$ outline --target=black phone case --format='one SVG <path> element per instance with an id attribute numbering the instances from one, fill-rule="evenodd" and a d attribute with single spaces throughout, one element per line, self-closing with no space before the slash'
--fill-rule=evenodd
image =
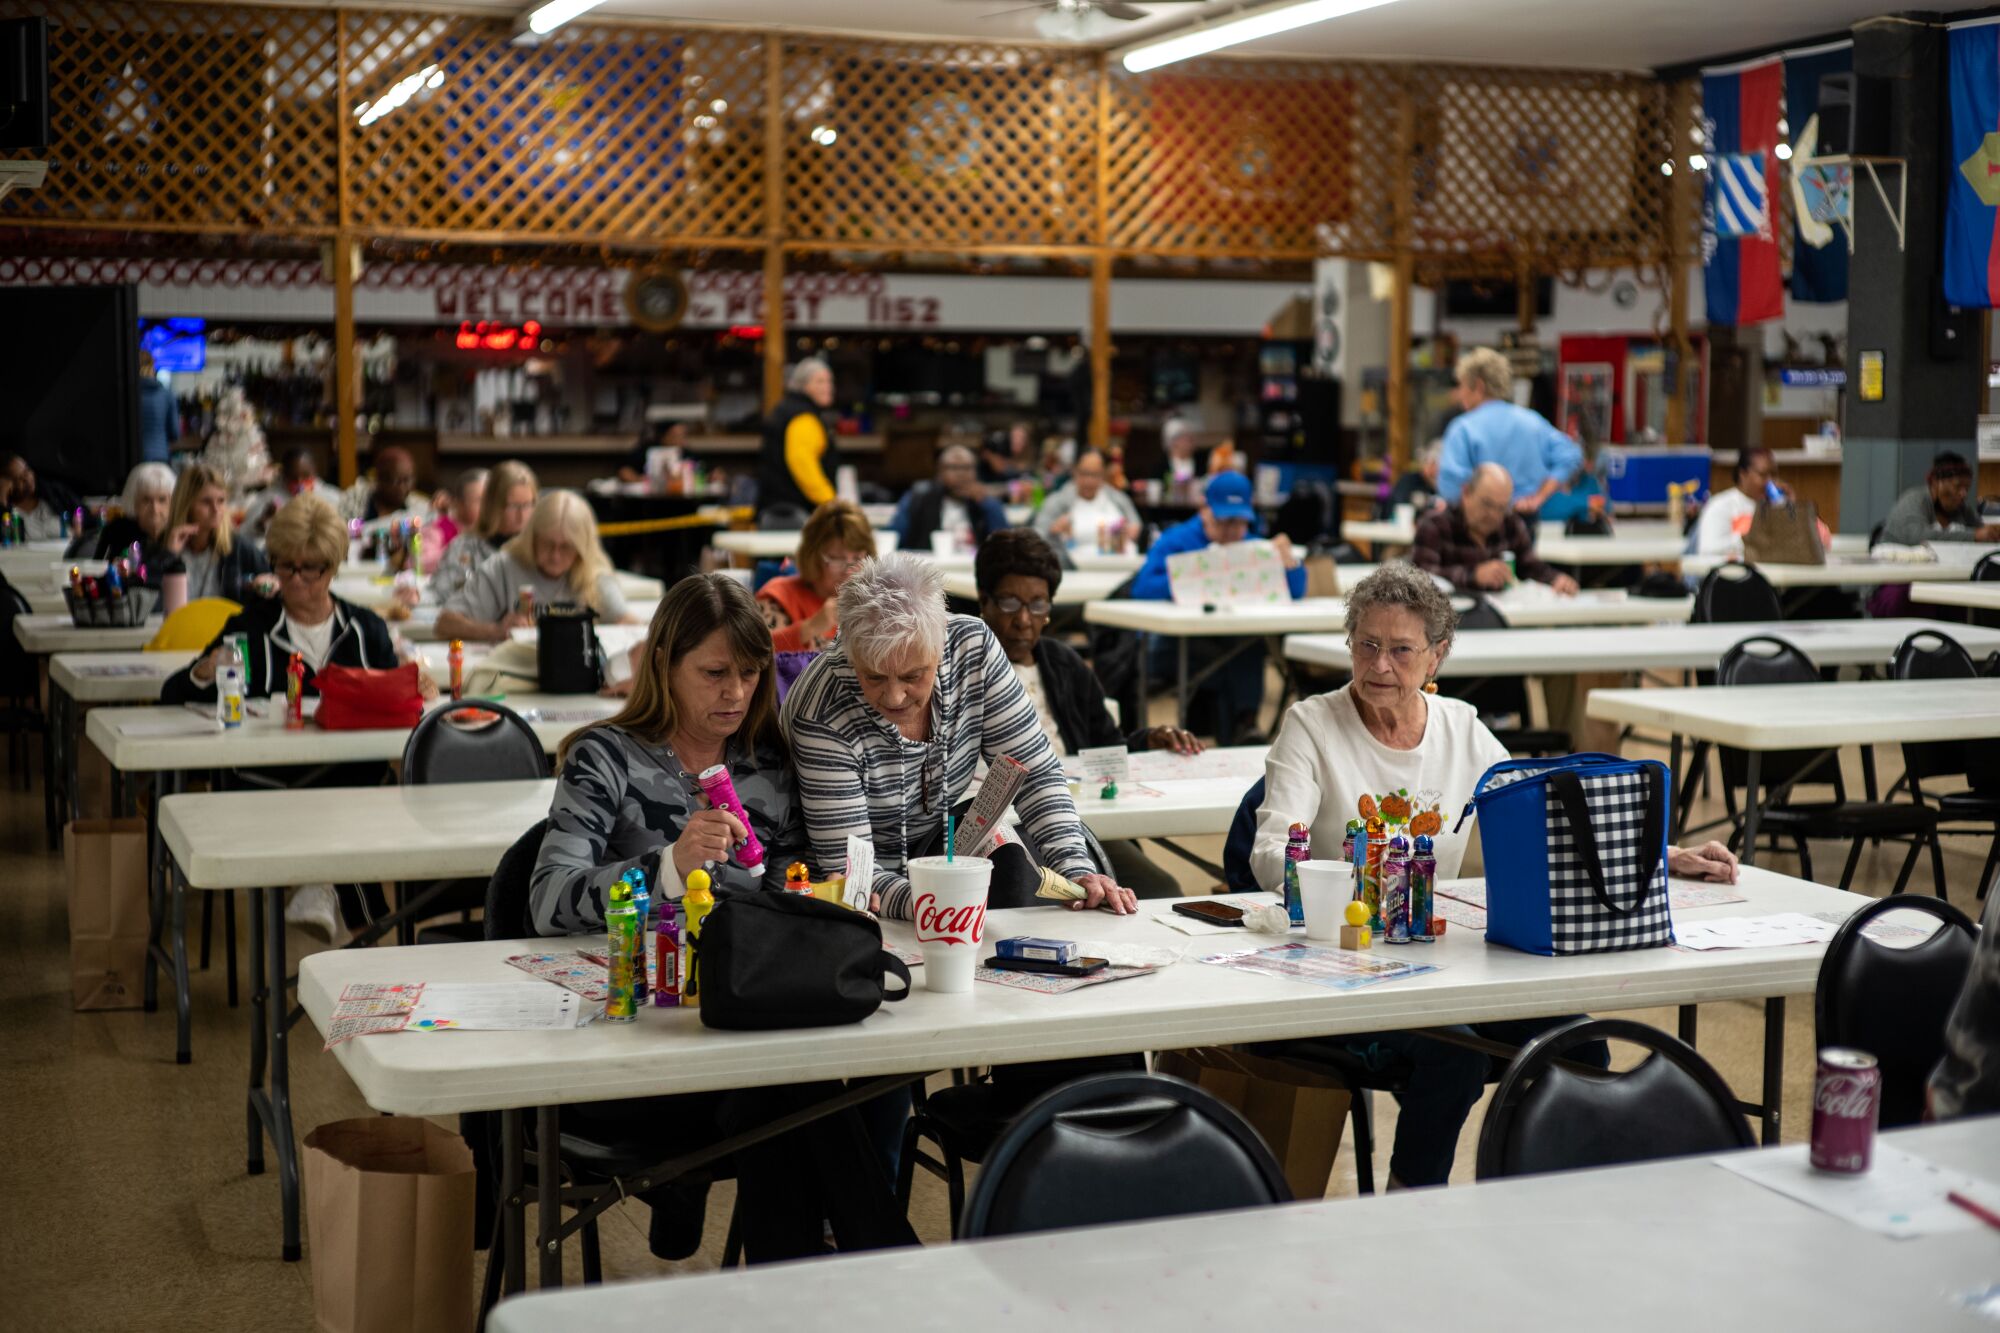
<path id="1" fill-rule="evenodd" d="M 1103 970 L 1108 964 L 1107 959 L 1081 958 L 1071 963 L 1061 963 L 1049 960 L 1013 958 L 1002 958 L 997 956 L 986 961 L 986 965 L 1001 970 L 1073 976 L 1087 976 Z"/>
<path id="2" fill-rule="evenodd" d="M 1223 920 L 1212 914 L 1201 910 L 1197 904 L 1179 903 L 1172 908 L 1176 912 L 1206 922 L 1227 927 L 1246 928 L 1240 909 L 1236 909 L 1240 915 L 1233 921 Z"/>

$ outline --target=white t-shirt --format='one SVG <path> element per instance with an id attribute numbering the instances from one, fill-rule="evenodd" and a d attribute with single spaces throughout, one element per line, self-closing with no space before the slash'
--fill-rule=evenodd
<path id="1" fill-rule="evenodd" d="M 1290 709 L 1266 759 L 1266 796 L 1259 811 L 1251 865 L 1259 886 L 1271 891 L 1282 887 L 1285 845 L 1290 824 L 1303 822 L 1311 829 L 1311 853 L 1317 859 L 1339 859 L 1348 820 L 1359 818 L 1359 798 L 1406 791 L 1414 798 L 1425 791 L 1438 793 L 1444 829 L 1432 839 L 1440 878 L 1454 878 L 1477 827 L 1474 819 L 1453 831 L 1481 775 L 1510 755 L 1466 701 L 1423 695 L 1429 713 L 1423 738 L 1413 751 L 1388 749 L 1365 728 L 1348 687 L 1300 701 Z"/>
<path id="2" fill-rule="evenodd" d="M 1736 486 L 1712 496 L 1701 511 L 1697 525 L 1695 553 L 1699 555 L 1736 556 L 1742 553 L 1744 536 L 1755 516 L 1757 501 Z"/>
<path id="3" fill-rule="evenodd" d="M 1068 752 L 1060 735 L 1043 688 L 1038 666 L 1032 663 L 1010 663 L 1035 713 L 1038 722 L 1058 757 L 1065 757 Z"/>
<path id="4" fill-rule="evenodd" d="M 1101 530 L 1108 532 L 1111 525 L 1125 526 L 1125 514 L 1101 491 L 1096 498 L 1089 500 L 1077 499 L 1069 509 L 1071 541 L 1074 545 L 1091 549 L 1099 548 L 1099 534 Z"/>
<path id="5" fill-rule="evenodd" d="M 316 672 L 325 666 L 330 653 L 336 619 L 330 614 L 316 625 L 305 625 L 287 616 L 284 635 L 302 656 L 307 666 Z"/>

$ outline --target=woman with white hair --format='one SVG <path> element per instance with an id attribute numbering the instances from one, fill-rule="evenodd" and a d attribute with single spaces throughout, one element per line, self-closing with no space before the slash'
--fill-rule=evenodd
<path id="1" fill-rule="evenodd" d="M 1056 755 L 1000 643 L 983 621 L 945 611 L 941 573 L 935 563 L 903 552 L 866 562 L 838 592 L 840 639 L 810 665 L 785 699 L 780 721 L 793 749 L 807 830 L 821 874 L 844 865 L 849 835 L 872 839 L 877 859 L 873 886 L 878 910 L 888 917 L 910 919 L 913 899 L 906 868 L 910 857 L 941 853 L 947 811 L 960 807 L 980 762 L 1010 757 L 1028 770 L 1013 803 L 1024 848 L 1011 843 L 998 849 L 989 905 L 1003 907 L 1031 903 L 1040 875 L 1029 854 L 1086 891 L 1075 906 L 1134 911 L 1135 894 L 1096 870 Z"/>
<path id="2" fill-rule="evenodd" d="M 143 462 L 131 469 L 119 499 L 120 515 L 89 536 L 80 536 L 70 549 L 70 557 L 109 560 L 129 551 L 134 542 L 140 546 L 140 561 L 146 568 L 146 585 L 155 588 L 173 557 L 166 544 L 175 486 L 175 475 L 167 463 Z"/>
<path id="3" fill-rule="evenodd" d="M 758 507 L 760 512 L 779 507 L 798 511 L 797 523 L 818 506 L 836 497 L 831 478 L 840 466 L 839 451 L 821 415 L 834 403 L 834 378 L 829 364 L 820 358 L 805 358 L 794 366 L 787 377 L 787 391 L 765 420 L 758 472 Z"/>
<path id="4" fill-rule="evenodd" d="M 554 490 L 541 496 L 526 527 L 489 558 L 443 606 L 436 625 L 439 638 L 504 642 L 514 628 L 534 625 L 533 607 L 564 603 L 590 607 L 602 621 L 625 620 L 628 606 L 612 566 L 598 538 L 596 522 L 588 503 L 572 491 Z M 522 592 L 532 593 L 533 603 L 524 610 Z"/>

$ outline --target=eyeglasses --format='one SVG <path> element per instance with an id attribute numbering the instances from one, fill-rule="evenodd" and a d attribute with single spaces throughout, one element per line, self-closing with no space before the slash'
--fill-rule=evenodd
<path id="1" fill-rule="evenodd" d="M 1349 640 L 1349 645 L 1352 656 L 1356 662 L 1374 662 L 1386 652 L 1394 668 L 1400 671 L 1410 666 L 1424 649 L 1409 645 L 1399 645 L 1385 648 L 1382 644 L 1371 639 Z"/>
<path id="2" fill-rule="evenodd" d="M 869 557 L 863 556 L 842 557 L 827 552 L 821 558 L 826 567 L 831 570 L 854 570 L 860 568 Z"/>
<path id="3" fill-rule="evenodd" d="M 1053 605 L 1047 600 L 1038 600 L 1026 602 L 1011 596 L 995 598 L 993 603 L 1003 615 L 1010 616 L 1016 615 L 1025 609 L 1035 618 L 1048 618 Z"/>
<path id="4" fill-rule="evenodd" d="M 284 561 L 273 564 L 273 571 L 280 579 L 299 578 L 308 581 L 315 581 L 327 574 L 329 566 L 322 563 L 303 564 Z"/>

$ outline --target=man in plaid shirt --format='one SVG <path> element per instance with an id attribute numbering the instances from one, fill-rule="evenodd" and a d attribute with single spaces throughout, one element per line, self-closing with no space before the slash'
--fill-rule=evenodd
<path id="1" fill-rule="evenodd" d="M 1560 595 L 1572 595 L 1578 590 L 1575 580 L 1549 566 L 1534 553 L 1532 535 L 1523 519 L 1511 509 L 1513 481 L 1506 469 L 1491 463 L 1477 467 L 1456 503 L 1423 519 L 1415 531 L 1411 560 L 1417 567 L 1446 579 L 1460 592 L 1498 591 L 1506 587 L 1510 576 L 1503 556 L 1512 553 L 1515 577 L 1550 584 Z"/>

